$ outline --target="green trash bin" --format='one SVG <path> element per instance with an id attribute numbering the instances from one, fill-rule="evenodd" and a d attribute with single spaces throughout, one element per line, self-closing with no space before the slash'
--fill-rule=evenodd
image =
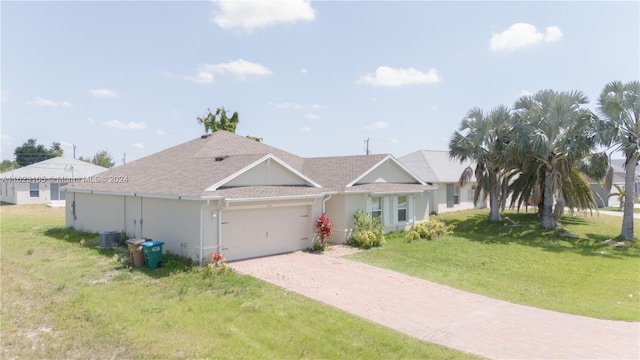
<path id="1" fill-rule="evenodd" d="M 145 265 L 150 269 L 155 269 L 162 266 L 162 247 L 165 243 L 161 241 L 147 241 L 140 244 L 142 248 L 144 255 Z"/>

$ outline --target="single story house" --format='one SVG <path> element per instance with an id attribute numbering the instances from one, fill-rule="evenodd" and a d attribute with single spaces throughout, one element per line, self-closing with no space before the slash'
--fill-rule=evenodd
<path id="1" fill-rule="evenodd" d="M 306 249 L 313 245 L 316 220 L 324 211 L 334 226 L 333 242 L 342 243 L 348 238 L 355 210 L 362 209 L 381 217 L 387 231 L 408 229 L 414 223 L 428 220 L 428 192 L 433 189 L 408 170 L 391 155 L 374 155 L 304 158 L 230 132 L 218 131 L 125 164 L 101 174 L 105 181 L 98 182 L 70 183 L 67 187 L 66 225 L 77 229 L 96 232 L 109 231 L 123 231 L 130 237 L 153 239 L 166 242 L 163 249 L 201 262 L 215 252 L 220 252 L 229 261 Z"/>
<path id="2" fill-rule="evenodd" d="M 48 203 L 60 206 L 64 205 L 65 199 L 65 193 L 61 188 L 69 182 L 88 181 L 91 177 L 109 169 L 94 164 L 70 158 L 59 157 L 49 159 L 0 174 L 2 185 L 0 197 L 1 201 L 13 204 L 29 204 Z"/>
<path id="3" fill-rule="evenodd" d="M 591 182 L 591 186 L 595 194 L 595 199 L 598 207 L 609 206 L 619 206 L 620 202 L 619 196 L 615 196 L 607 197 L 602 188 L 602 185 L 596 182 L 589 180 Z M 625 159 L 611 159 L 610 164 L 613 170 L 613 178 L 612 185 L 617 185 L 624 189 L 625 187 Z M 635 171 L 635 175 L 634 186 L 636 194 L 640 194 L 640 167 L 636 166 Z M 615 187 L 612 187 L 611 194 L 616 194 L 618 193 Z"/>
<path id="4" fill-rule="evenodd" d="M 463 186 L 459 187 L 459 180 L 462 174 L 467 167 L 475 168 L 475 164 L 471 162 L 460 163 L 460 161 L 451 159 L 448 151 L 425 150 L 421 150 L 399 157 L 398 160 L 410 171 L 415 174 L 424 182 L 437 187 L 437 191 L 431 193 L 429 213 L 441 213 L 476 208 L 482 208 L 486 207 L 485 199 L 479 199 L 477 204 L 473 203 L 475 188 L 475 176 Z"/>

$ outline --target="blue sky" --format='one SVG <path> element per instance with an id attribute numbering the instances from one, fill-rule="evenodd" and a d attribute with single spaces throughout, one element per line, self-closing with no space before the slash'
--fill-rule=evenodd
<path id="1" fill-rule="evenodd" d="M 72 144 L 76 144 L 76 156 L 88 157 L 105 148 L 120 165 L 125 152 L 127 162 L 198 137 L 205 130 L 195 119 L 220 106 L 240 114 L 239 134 L 262 137 L 267 144 L 307 157 L 364 154 L 364 140 L 368 138 L 371 153 L 390 153 L 398 157 L 420 149 L 447 150 L 448 140 L 468 110 L 476 106 L 487 110 L 502 103 L 511 106 L 520 95 L 544 89 L 581 90 L 589 96 L 591 109 L 604 83 L 614 80 L 630 81 L 640 79 L 640 2 L 494 2 L 280 1 L 275 3 L 229 2 L 123 2 L 1 2 L 1 158 L 13 159 L 13 150 L 31 137 L 43 143 L 61 142 L 66 156 L 73 156 Z"/>

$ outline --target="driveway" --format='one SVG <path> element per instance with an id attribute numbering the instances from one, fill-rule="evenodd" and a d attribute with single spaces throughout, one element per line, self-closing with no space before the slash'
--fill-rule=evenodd
<path id="1" fill-rule="evenodd" d="M 470 293 L 380 268 L 325 254 L 315 254 L 304 252 L 296 252 L 287 254 L 235 262 L 229 265 L 238 272 L 253 276 L 313 299 L 417 338 L 488 358 L 501 359 L 640 359 L 640 323 L 603 320 L 571 315 L 514 304 Z"/>

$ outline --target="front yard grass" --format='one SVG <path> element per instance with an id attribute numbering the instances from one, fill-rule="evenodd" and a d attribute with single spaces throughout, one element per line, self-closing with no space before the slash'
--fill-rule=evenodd
<path id="1" fill-rule="evenodd" d="M 503 226 L 506 221 L 496 224 L 488 223 L 488 210 L 471 210 L 439 215 L 438 218 L 454 226 L 453 234 L 433 240 L 419 240 L 408 243 L 403 233 L 394 233 L 387 236 L 387 244 L 382 248 L 369 250 L 348 256 L 349 258 L 483 295 L 512 302 L 546 309 L 598 318 L 633 321 L 640 321 L 640 247 L 637 242 L 630 247 L 610 247 L 602 242 L 607 239 L 614 238 L 620 233 L 622 217 L 600 215 L 565 216 L 560 227 L 581 238 L 558 237 L 557 230 L 544 231 L 540 226 L 540 218 L 535 214 L 503 213 L 522 226 L 514 227 Z M 640 221 L 635 220 L 635 229 L 640 228 Z"/>
<path id="2" fill-rule="evenodd" d="M 413 338 L 369 322 L 250 277 L 231 272 L 216 276 L 182 262 L 177 257 L 164 254 L 165 267 L 155 270 L 127 268 L 127 250 L 97 250 L 98 239 L 94 234 L 74 232 L 64 228 L 64 209 L 53 209 L 42 206 L 2 206 L 0 267 L 2 275 L 1 310 L 1 358 L 93 359 L 264 358 L 288 359 L 295 358 L 351 359 L 390 358 L 466 359 L 474 356 Z"/>

